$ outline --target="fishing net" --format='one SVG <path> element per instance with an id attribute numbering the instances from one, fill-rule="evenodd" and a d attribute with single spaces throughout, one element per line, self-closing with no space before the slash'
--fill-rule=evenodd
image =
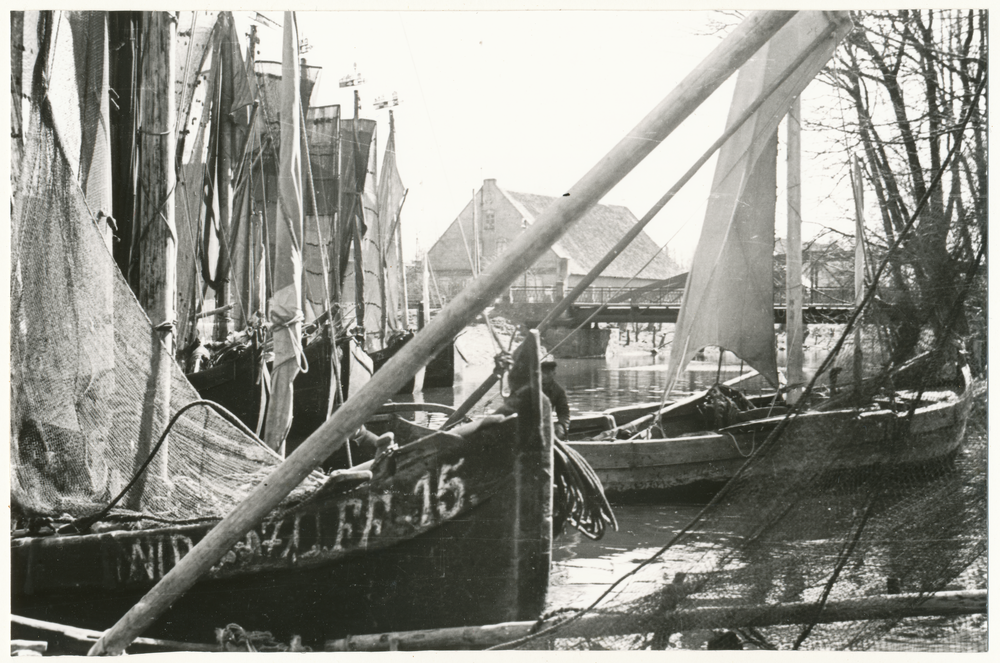
<path id="1" fill-rule="evenodd" d="M 604 595 L 569 618 L 564 610 L 539 626 L 536 634 L 509 645 L 529 649 L 745 649 L 978 651 L 986 648 L 986 615 L 962 604 L 977 590 L 986 591 L 987 455 L 985 384 L 967 381 L 959 346 L 947 331 L 925 337 L 922 358 L 887 371 L 883 359 L 890 349 L 864 337 L 872 331 L 866 324 L 861 345 L 871 358 L 855 364 L 851 332 L 803 402 L 777 430 L 761 426 L 742 468 L 687 525 L 664 536 L 659 550 L 605 590 Z M 750 407 L 745 398 L 725 389 L 707 392 L 734 412 Z M 861 365 L 866 379 L 858 385 L 852 376 L 854 366 Z M 736 430 L 735 414 L 720 432 Z M 830 382 L 831 370 L 841 368 L 840 379 Z M 932 592 L 948 597 L 926 603 Z"/>
<path id="2" fill-rule="evenodd" d="M 167 352 L 114 263 L 66 154 L 59 122 L 71 123 L 75 109 L 55 107 L 46 102 L 33 105 L 12 210 L 11 319 L 11 495 L 15 528 L 37 518 L 67 520 L 97 513 L 124 488 L 148 456 L 170 416 L 199 397 Z M 224 516 L 281 460 L 258 441 L 238 431 L 214 410 L 199 406 L 186 410 L 176 422 L 154 460 L 117 513 L 173 521 Z M 307 480 L 289 499 L 294 500 L 318 484 L 318 475 Z M 169 412 L 156 404 L 169 397 Z M 156 366 L 165 371 L 166 379 L 157 379 Z"/>

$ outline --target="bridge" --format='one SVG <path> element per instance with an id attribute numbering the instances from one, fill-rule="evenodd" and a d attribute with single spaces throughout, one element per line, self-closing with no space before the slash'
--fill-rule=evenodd
<path id="1" fill-rule="evenodd" d="M 592 287 L 585 290 L 577 300 L 553 325 L 561 327 L 578 327 L 587 321 L 611 323 L 633 322 L 638 323 L 676 323 L 680 309 L 685 279 L 676 277 L 663 282 L 628 290 L 612 287 Z M 513 286 L 494 310 L 497 314 L 519 323 L 537 324 L 564 295 L 560 286 Z M 854 308 L 853 288 L 834 287 L 830 288 L 804 287 L 803 318 L 806 323 L 844 323 Z M 774 315 L 776 324 L 786 321 L 785 289 L 783 284 L 774 290 Z"/>

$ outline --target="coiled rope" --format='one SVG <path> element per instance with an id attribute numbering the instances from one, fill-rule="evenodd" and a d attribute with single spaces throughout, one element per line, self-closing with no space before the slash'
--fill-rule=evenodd
<path id="1" fill-rule="evenodd" d="M 602 538 L 608 525 L 617 531 L 618 524 L 604 493 L 603 486 L 594 471 L 583 457 L 563 441 L 554 438 L 553 452 L 554 458 L 554 534 L 561 533 L 567 522 L 594 541 Z"/>

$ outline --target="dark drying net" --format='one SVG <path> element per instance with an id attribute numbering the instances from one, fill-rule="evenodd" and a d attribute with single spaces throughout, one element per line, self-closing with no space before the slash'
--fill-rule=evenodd
<path id="1" fill-rule="evenodd" d="M 125 486 L 148 455 L 170 416 L 199 397 L 168 353 L 114 263 L 66 156 L 57 113 L 74 113 L 79 109 L 42 108 L 32 104 L 12 216 L 11 313 L 11 495 L 15 527 L 32 518 L 66 521 L 100 512 Z M 195 407 L 182 414 L 148 470 L 117 511 L 119 517 L 147 517 L 170 521 L 224 516 L 281 461 L 261 443 L 241 433 L 210 408 Z M 294 500 L 317 485 L 318 477 L 310 477 L 288 500 Z M 155 366 L 163 367 L 165 379 L 156 379 Z M 169 409 L 159 406 L 169 392 Z"/>

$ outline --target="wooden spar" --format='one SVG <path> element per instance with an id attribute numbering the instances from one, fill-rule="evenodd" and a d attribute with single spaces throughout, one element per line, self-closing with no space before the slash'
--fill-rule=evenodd
<path id="1" fill-rule="evenodd" d="M 235 303 L 231 303 L 221 307 L 195 314 L 195 319 L 202 319 L 207 317 L 211 317 L 232 309 L 235 307 Z"/>
<path id="2" fill-rule="evenodd" d="M 405 266 L 403 254 L 402 241 L 401 212 L 408 193 L 408 189 L 404 189 L 403 196 L 396 214 L 392 236 L 394 239 L 400 274 L 401 305 L 402 311 L 402 327 L 404 330 L 409 328 L 407 283 Z"/>
<path id="3" fill-rule="evenodd" d="M 671 188 L 657 202 L 575 286 L 567 295 L 550 310 L 536 328 L 541 332 L 552 325 L 556 319 L 572 305 L 579 297 L 638 235 L 658 213 L 683 187 L 727 140 L 741 128 L 768 99 L 801 65 L 815 49 L 835 34 L 836 25 L 831 23 L 757 98 L 723 133 Z M 460 421 L 501 377 L 494 372 L 458 407 L 455 413 L 443 424 L 445 428 Z"/>
<path id="4" fill-rule="evenodd" d="M 797 402 L 802 392 L 805 380 L 803 370 L 804 360 L 802 307 L 803 303 L 801 234 L 801 100 L 797 97 L 787 115 L 787 235 L 786 260 L 786 384 L 792 385 L 785 398 L 791 404 Z"/>
<path id="5" fill-rule="evenodd" d="M 155 377 L 144 395 L 144 405 L 135 460 L 136 468 L 146 461 L 154 443 L 168 422 L 170 413 L 177 246 L 174 214 L 176 115 L 173 74 L 175 53 L 176 17 L 171 12 L 144 12 L 144 28 L 141 95 L 140 160 L 138 231 L 140 271 L 138 299 L 149 317 L 154 329 L 151 373 Z M 144 492 L 146 472 L 129 493 L 128 508 L 138 509 Z M 169 442 L 165 442 L 157 456 L 156 463 L 161 472 L 166 472 Z"/>
<path id="6" fill-rule="evenodd" d="M 907 617 L 983 614 L 987 613 L 987 590 L 943 592 L 922 596 L 918 594 L 881 595 L 849 600 L 827 602 L 817 619 L 814 612 L 820 607 L 814 603 L 790 603 L 766 607 L 752 606 L 694 608 L 667 613 L 661 626 L 672 633 L 716 627 L 729 629 L 812 622 L 823 623 Z M 538 629 L 538 622 L 533 620 L 486 625 L 352 636 L 326 642 L 324 651 L 387 651 L 392 645 L 401 650 L 478 649 L 499 645 L 530 635 Z M 641 620 L 630 614 L 586 615 L 552 634 L 557 638 L 578 638 L 593 637 L 596 632 L 606 636 L 635 634 L 650 627 L 650 620 Z"/>
<path id="7" fill-rule="evenodd" d="M 854 284 L 855 290 L 855 306 L 860 307 L 863 303 L 865 294 L 864 273 L 865 266 L 864 245 L 864 208 L 860 161 L 855 154 L 852 173 L 852 179 L 854 186 L 856 221 L 855 264 Z M 857 324 L 854 331 L 853 374 L 854 387 L 856 395 L 860 398 L 861 394 L 863 374 L 862 335 L 862 325 Z"/>
<path id="8" fill-rule="evenodd" d="M 219 258 L 217 262 L 218 272 L 214 277 L 218 286 L 216 293 L 216 305 L 221 308 L 230 302 L 230 274 L 231 270 L 230 237 L 231 218 L 233 211 L 232 180 L 233 145 L 233 134 L 235 126 L 231 116 L 231 109 L 233 101 L 233 86 L 234 64 L 232 60 L 232 49 L 228 42 L 232 32 L 231 22 L 233 17 L 225 11 L 220 17 L 221 32 L 218 36 L 222 44 L 219 54 L 220 58 L 221 90 L 219 99 L 220 107 L 217 114 L 220 126 L 216 129 L 219 133 L 216 182 L 216 191 L 219 204 L 218 232 Z M 215 318 L 214 335 L 216 341 L 224 341 L 228 337 L 231 319 L 228 308 Z"/>
<path id="9" fill-rule="evenodd" d="M 15 615 L 11 615 L 11 623 L 40 631 L 55 633 L 70 639 L 83 643 L 96 643 L 102 634 L 98 631 Z M 193 643 L 140 637 L 135 639 L 133 644 L 147 648 L 153 648 L 160 651 L 215 652 L 221 651 L 220 646 L 216 644 Z"/>
<path id="10" fill-rule="evenodd" d="M 138 298 L 160 336 L 160 341 L 172 354 L 176 263 L 176 233 L 174 217 L 174 191 L 176 179 L 174 164 L 176 115 L 173 78 L 175 51 L 176 17 L 170 12 L 146 12 L 141 95 L 141 177 L 140 181 L 142 196 L 139 218 L 142 225 L 140 241 L 141 279 Z"/>
<path id="11" fill-rule="evenodd" d="M 360 96 L 358 90 L 354 90 L 353 149 L 352 168 L 353 172 L 348 174 L 351 179 L 353 188 L 357 189 L 353 194 L 351 205 L 352 211 L 347 222 L 351 224 L 351 231 L 353 242 L 354 260 L 355 296 L 356 315 L 355 325 L 363 329 L 365 320 L 364 277 L 361 228 L 358 223 L 359 217 L 364 222 L 363 186 L 359 188 L 356 175 L 359 166 L 357 160 L 360 155 L 359 147 L 358 128 L 360 105 Z"/>
<path id="12" fill-rule="evenodd" d="M 483 303 L 496 299 L 507 287 L 648 154 L 739 67 L 791 19 L 795 12 L 772 11 L 753 13 L 711 52 L 699 66 L 573 187 L 533 223 L 484 274 L 470 284 L 389 361 L 355 396 L 346 402 L 199 543 L 95 644 L 91 654 L 119 654 L 271 510 L 321 462 L 338 450 L 378 407 L 391 398 L 426 362 L 449 343 L 483 309 Z"/>
<path id="13" fill-rule="evenodd" d="M 425 254 L 422 264 L 421 284 L 422 282 L 421 292 L 422 296 L 418 313 L 418 322 L 417 320 L 418 331 L 425 327 L 430 318 L 430 299 L 428 254 Z"/>

